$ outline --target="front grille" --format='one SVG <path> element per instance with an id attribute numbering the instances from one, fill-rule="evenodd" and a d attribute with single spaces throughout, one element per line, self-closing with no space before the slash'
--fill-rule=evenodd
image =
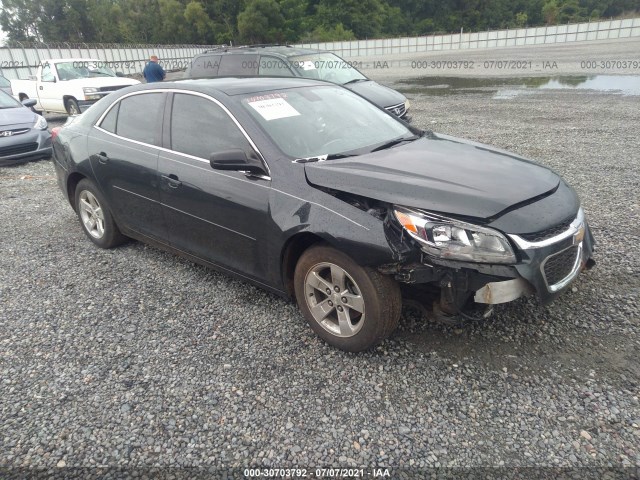
<path id="1" fill-rule="evenodd" d="M 400 104 L 388 107 L 386 107 L 386 110 L 395 115 L 399 117 L 401 117 L 405 114 L 406 110 L 404 102 Z"/>
<path id="2" fill-rule="evenodd" d="M 115 91 L 126 87 L 129 85 L 121 85 L 117 86 L 111 86 L 101 87 L 100 86 L 99 91 L 104 92 L 110 92 Z"/>
<path id="3" fill-rule="evenodd" d="M 548 285 L 551 286 L 555 285 L 559 283 L 570 275 L 574 267 L 579 250 L 578 246 L 573 246 L 563 251 L 548 257 L 544 265 L 544 274 Z"/>
<path id="4" fill-rule="evenodd" d="M 539 232 L 527 234 L 518 234 L 518 236 L 530 242 L 538 242 L 543 241 L 556 236 L 568 230 L 570 226 L 574 219 L 569 219 L 562 223 L 548 229 Z"/>
<path id="5" fill-rule="evenodd" d="M 0 157 L 10 156 L 33 151 L 38 148 L 38 143 L 33 143 L 23 144 L 0 148 Z"/>
<path id="6" fill-rule="evenodd" d="M 6 137 L 13 136 L 25 133 L 30 131 L 30 128 L 24 128 L 20 129 L 0 130 L 0 137 Z M 4 133 L 6 132 L 12 132 L 10 133 Z"/>

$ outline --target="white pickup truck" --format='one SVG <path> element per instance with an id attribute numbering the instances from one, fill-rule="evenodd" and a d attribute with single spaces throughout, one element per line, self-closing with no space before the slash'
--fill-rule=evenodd
<path id="1" fill-rule="evenodd" d="M 78 114 L 103 97 L 113 91 L 141 82 L 117 74 L 108 66 L 109 62 L 93 59 L 74 58 L 69 59 L 55 59 L 47 60 L 39 66 L 36 75 L 27 80 L 11 80 L 11 87 L 13 96 L 21 101 L 29 98 L 38 100 L 33 110 L 42 112 Z"/>

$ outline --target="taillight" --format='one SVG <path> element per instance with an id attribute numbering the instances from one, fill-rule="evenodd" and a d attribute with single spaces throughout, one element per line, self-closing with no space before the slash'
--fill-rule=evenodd
<path id="1" fill-rule="evenodd" d="M 53 127 L 51 130 L 51 137 L 52 141 L 55 140 L 55 139 L 57 136 L 62 127 Z"/>

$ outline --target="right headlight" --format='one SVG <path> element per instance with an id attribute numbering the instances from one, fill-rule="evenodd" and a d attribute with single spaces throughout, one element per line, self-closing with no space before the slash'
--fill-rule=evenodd
<path id="1" fill-rule="evenodd" d="M 516 262 L 516 258 L 512 248 L 506 237 L 498 231 L 453 219 L 397 206 L 393 210 L 396 218 L 408 234 L 418 242 L 426 253 L 445 259 L 460 260 L 481 263 L 490 263 L 511 264 Z"/>
<path id="2" fill-rule="evenodd" d="M 39 115 L 36 115 L 36 119 L 34 124 L 32 128 L 36 129 L 43 130 L 47 129 L 48 125 L 46 120 L 43 116 Z"/>

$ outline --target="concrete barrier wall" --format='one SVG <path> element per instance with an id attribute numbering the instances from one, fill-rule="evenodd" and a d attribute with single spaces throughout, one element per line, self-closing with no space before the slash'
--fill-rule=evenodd
<path id="1" fill-rule="evenodd" d="M 564 25 L 457 34 L 350 41 L 344 42 L 308 43 L 295 45 L 304 48 L 329 50 L 343 57 L 363 57 L 433 51 L 507 47 L 614 39 L 640 36 L 640 17 L 631 19 L 614 20 Z"/>
<path id="2" fill-rule="evenodd" d="M 88 58 L 100 60 L 113 69 L 128 75 L 140 73 L 151 55 L 158 55 L 161 64 L 166 70 L 184 69 L 195 55 L 214 46 L 190 45 L 165 46 L 143 45 L 132 45 L 38 44 L 36 45 L 27 45 L 9 48 L 0 48 L 0 74 L 8 79 L 25 78 L 35 74 L 37 67 L 48 59 L 59 58 Z"/>
<path id="3" fill-rule="evenodd" d="M 507 47 L 614 39 L 640 36 L 640 18 L 552 26 L 457 34 L 319 43 L 306 43 L 295 46 L 332 51 L 345 58 L 352 57 L 403 54 L 419 52 Z M 183 69 L 195 55 L 214 46 L 192 45 L 133 45 L 39 44 L 0 48 L 0 74 L 8 79 L 25 78 L 34 74 L 39 64 L 51 58 L 93 58 L 105 62 L 115 70 L 129 75 L 141 72 L 150 55 L 156 54 L 166 70 Z"/>

